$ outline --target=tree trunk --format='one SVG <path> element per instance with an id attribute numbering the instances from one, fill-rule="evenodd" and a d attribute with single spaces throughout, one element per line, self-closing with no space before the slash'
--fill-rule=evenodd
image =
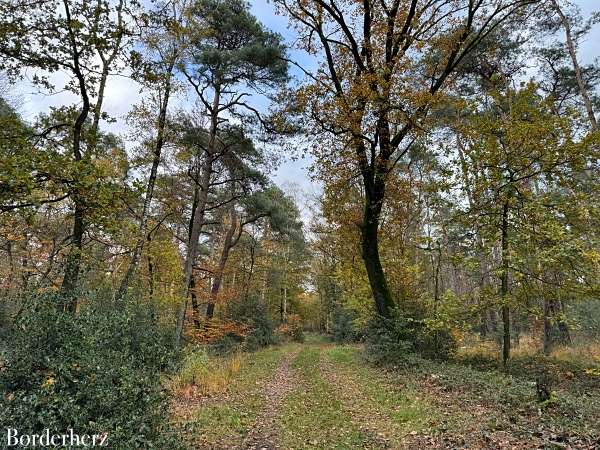
<path id="1" fill-rule="evenodd" d="M 193 318 L 194 326 L 199 330 L 201 326 L 199 317 L 200 317 L 199 305 L 198 305 L 196 292 L 195 289 L 196 288 L 195 277 L 192 276 L 190 283 L 190 293 L 193 312 Z"/>
<path id="2" fill-rule="evenodd" d="M 509 204 L 508 200 L 505 200 L 502 213 L 501 236 L 501 256 L 502 260 L 501 282 L 500 295 L 502 303 L 503 337 L 502 360 L 504 369 L 507 369 L 510 356 L 511 337 L 510 320 L 510 311 L 508 303 L 508 253 L 509 249 L 508 238 L 508 230 L 509 226 L 508 222 Z"/>
<path id="3" fill-rule="evenodd" d="M 22 280 L 22 290 L 27 291 L 29 284 L 29 279 L 31 274 L 29 267 L 29 256 L 28 252 L 29 242 L 29 235 L 26 230 L 24 233 L 24 249 L 21 261 L 22 272 L 21 276 Z"/>
<path id="4" fill-rule="evenodd" d="M 214 279 L 212 285 L 210 295 L 210 301 L 207 306 L 206 315 L 206 319 L 209 320 L 213 318 L 215 305 L 217 301 L 218 296 L 223 278 L 225 268 L 231 248 L 235 245 L 234 235 L 238 227 L 238 220 L 233 207 L 232 206 L 230 213 L 230 223 L 225 235 L 223 246 L 217 269 L 214 275 Z"/>
<path id="5" fill-rule="evenodd" d="M 380 261 L 378 237 L 379 225 L 379 214 L 382 206 L 376 202 L 383 202 L 383 195 L 374 201 L 368 193 L 365 198 L 365 205 L 361 233 L 362 257 L 364 262 L 376 307 L 377 313 L 382 317 L 389 318 L 394 304 L 390 290 Z"/>
<path id="6" fill-rule="evenodd" d="M 73 247 L 70 251 L 66 261 L 64 275 L 60 290 L 63 297 L 63 310 L 71 312 L 75 312 L 77 308 L 77 300 L 75 296 L 75 291 L 78 285 L 83 249 L 83 237 L 85 229 L 84 220 L 85 205 L 83 199 L 75 187 L 72 197 L 75 206 L 71 240 Z M 71 21 L 70 9 L 67 2 L 65 2 L 65 12 L 69 27 L 69 38 L 73 59 L 73 73 L 77 81 L 82 103 L 81 109 L 73 126 L 72 147 L 74 159 L 77 163 L 83 159 L 81 150 L 82 130 L 90 110 L 90 105 L 86 82 L 80 67 L 80 55 Z"/>
<path id="7" fill-rule="evenodd" d="M 551 321 L 551 310 L 550 301 L 548 298 L 544 298 L 544 302 L 543 306 L 544 312 L 544 326 L 543 347 L 543 351 L 545 355 L 550 355 L 554 342 L 553 335 L 552 337 L 553 327 Z"/>
<path id="8" fill-rule="evenodd" d="M 570 335 L 568 326 L 561 317 L 563 312 L 561 302 L 557 300 L 549 298 L 544 298 L 544 331 L 543 348 L 544 354 L 549 355 L 556 345 L 566 345 L 571 343 Z"/>
<path id="9" fill-rule="evenodd" d="M 284 312 L 283 303 L 283 297 L 284 299 L 283 290 L 284 290 L 282 286 L 280 289 L 280 302 L 279 309 L 280 319 L 280 323 L 284 323 L 284 319 L 283 310 Z"/>
<path id="10" fill-rule="evenodd" d="M 244 288 L 244 293 L 242 298 L 246 301 L 248 300 L 249 290 L 253 275 L 255 262 L 255 247 L 258 241 L 253 241 L 252 245 L 250 248 L 250 264 L 248 276 L 245 281 Z"/>
<path id="11" fill-rule="evenodd" d="M 151 254 L 147 254 L 148 277 L 149 289 L 149 298 L 151 302 L 153 300 L 154 292 L 154 267 Z M 148 247 L 151 242 L 151 237 L 149 233 L 147 237 Z"/>
<path id="12" fill-rule="evenodd" d="M 560 300 L 556 300 L 556 310 L 558 313 L 557 315 L 558 337 L 559 342 L 563 345 L 569 345 L 572 343 L 568 324 L 562 318 L 565 312 L 564 309 L 564 303 Z"/>
<path id="13" fill-rule="evenodd" d="M 126 273 L 115 296 L 115 301 L 120 302 L 127 291 L 130 283 L 134 276 L 140 261 L 146 234 L 148 219 L 159 165 L 164 144 L 164 136 L 166 124 L 166 117 L 170 96 L 172 72 L 174 65 L 174 61 L 168 68 L 164 96 L 161 102 L 157 125 L 157 137 L 153 154 L 153 159 L 141 215 L 136 242 L 133 254 Z"/>
<path id="14" fill-rule="evenodd" d="M 60 292 L 64 295 L 64 301 L 63 310 L 71 312 L 75 312 L 77 307 L 77 300 L 74 294 L 78 284 L 81 265 L 83 246 L 84 224 L 84 210 L 83 201 L 77 196 L 74 197 L 75 205 L 74 217 L 71 241 L 74 248 L 70 251 L 66 261 L 65 270 Z"/>
<path id="15" fill-rule="evenodd" d="M 199 238 L 204 221 L 207 201 L 216 150 L 219 114 L 220 94 L 220 85 L 216 84 L 211 111 L 211 124 L 209 130 L 209 135 L 206 159 L 202 169 L 201 179 L 200 181 L 198 203 L 193 213 L 194 217 L 184 266 L 184 298 L 177 315 L 177 320 L 175 342 L 176 346 L 179 346 L 184 324 L 191 279 L 193 272 L 193 266 L 196 260 L 199 242 Z"/>

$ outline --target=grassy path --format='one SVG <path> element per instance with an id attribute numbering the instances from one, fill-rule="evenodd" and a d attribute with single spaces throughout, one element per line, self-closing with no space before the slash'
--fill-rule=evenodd
<path id="1" fill-rule="evenodd" d="M 429 423 L 428 415 L 432 414 L 432 409 L 425 401 L 414 397 L 411 393 L 393 385 L 375 369 L 369 367 L 359 360 L 358 348 L 337 346 L 314 340 L 303 345 L 288 345 L 255 353 L 250 360 L 251 364 L 239 373 L 226 394 L 194 402 L 187 401 L 179 405 L 178 422 L 188 448 L 293 449 L 383 449 L 404 447 L 402 439 Z"/>
<path id="2" fill-rule="evenodd" d="M 480 371 L 463 366 L 422 361 L 419 366 L 389 371 L 370 366 L 362 359 L 360 347 L 339 346 L 314 338 L 303 344 L 290 344 L 250 354 L 224 395 L 180 405 L 178 418 L 186 448 L 241 449 L 437 449 L 472 448 L 480 449 L 595 448 L 596 443 L 577 431 L 596 426 L 594 402 L 588 410 L 577 411 L 577 416 L 571 417 L 570 397 L 565 396 L 563 404 L 541 412 L 532 397 L 534 392 L 529 383 L 494 373 Z M 571 436 L 564 435 L 564 429 L 575 430 Z"/>
<path id="3" fill-rule="evenodd" d="M 291 362 L 295 360 L 299 351 L 296 350 L 285 357 L 283 361 L 276 371 L 272 378 L 268 381 L 263 390 L 264 402 L 261 412 L 254 423 L 249 433 L 244 441 L 244 447 L 250 449 L 257 449 L 276 448 L 278 439 L 278 431 L 276 425 L 282 404 L 290 392 L 297 387 L 298 383 L 297 377 L 291 369 Z"/>

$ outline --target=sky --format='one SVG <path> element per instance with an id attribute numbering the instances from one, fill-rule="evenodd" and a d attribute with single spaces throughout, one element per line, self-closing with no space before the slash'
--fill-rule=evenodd
<path id="1" fill-rule="evenodd" d="M 114 76 L 110 78 L 106 93 L 105 108 L 109 114 L 117 119 L 116 124 L 107 124 L 105 128 L 118 134 L 126 134 L 126 127 L 124 123 L 124 117 L 131 108 L 140 99 L 139 89 L 135 83 L 126 77 Z M 290 155 L 284 154 L 283 161 L 272 177 L 276 183 L 288 191 L 301 191 L 294 194 L 305 200 L 319 192 L 319 186 L 310 180 L 307 171 L 307 166 L 311 163 L 310 159 L 292 159 Z M 268 28 L 281 34 L 290 47 L 290 57 L 306 68 L 314 68 L 315 62 L 300 51 L 293 48 L 294 41 L 296 37 L 294 30 L 290 28 L 286 17 L 277 15 L 273 4 L 266 0 L 250 0 L 251 9 L 255 16 Z M 49 96 L 37 93 L 32 86 L 25 82 L 17 87 L 19 96 L 22 100 L 21 113 L 29 120 L 33 120 L 38 113 L 48 111 L 49 107 L 69 103 L 69 94 L 61 93 Z M 600 24 L 596 26 L 579 48 L 579 55 L 582 63 L 589 63 L 600 55 Z M 573 2 L 580 7 L 584 18 L 588 18 L 592 11 L 600 9 L 600 2 L 596 0 L 577 0 Z M 58 74 L 55 78 L 58 86 L 67 78 Z M 292 67 L 292 75 L 301 76 L 300 70 Z M 181 99 L 179 104 L 184 104 L 190 100 Z"/>

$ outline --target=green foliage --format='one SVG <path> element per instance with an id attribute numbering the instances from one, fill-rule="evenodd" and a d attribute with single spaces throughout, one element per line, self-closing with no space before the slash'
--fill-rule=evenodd
<path id="1" fill-rule="evenodd" d="M 168 448 L 163 433 L 166 427 L 167 401 L 160 386 L 160 372 L 172 367 L 175 354 L 171 347 L 171 334 L 159 328 L 143 307 L 130 303 L 121 310 L 99 309 L 84 306 L 77 316 L 57 310 L 59 299 L 55 294 L 37 296 L 32 303 L 32 307 L 23 312 L 10 336 L 5 368 L 0 374 L 0 384 L 5 394 L 0 398 L 1 422 L 16 427 L 22 433 L 41 433 L 43 429 L 60 430 L 75 429 L 78 433 L 92 434 L 109 433 L 108 440 L 112 448 L 124 450 L 134 448 Z"/>
<path id="2" fill-rule="evenodd" d="M 333 314 L 332 337 L 335 342 L 344 343 L 356 342 L 361 339 L 362 335 L 358 329 L 354 325 L 355 314 L 350 311 L 340 307 L 337 307 Z"/>
<path id="3" fill-rule="evenodd" d="M 192 19 L 190 33 L 192 61 L 196 68 L 197 76 L 201 79 L 205 77 L 209 79 L 214 76 L 218 83 L 233 84 L 240 82 L 270 84 L 277 84 L 287 79 L 287 64 L 282 58 L 285 52 L 281 36 L 266 30 L 249 11 L 249 4 L 240 0 L 197 0 L 191 9 Z"/>
<path id="4" fill-rule="evenodd" d="M 220 337 L 212 342 L 208 346 L 208 350 L 211 355 L 218 356 L 223 356 L 230 355 L 240 350 L 243 344 L 244 340 L 243 336 L 237 333 L 233 332 L 229 332 Z"/>
<path id="5" fill-rule="evenodd" d="M 182 366 L 177 375 L 177 382 L 183 386 L 190 384 L 194 385 L 199 384 L 198 377 L 206 375 L 209 369 L 209 354 L 203 349 L 194 349 L 187 354 L 182 363 Z"/>
<path id="6" fill-rule="evenodd" d="M 368 360 L 374 364 L 381 365 L 403 361 L 410 353 L 414 351 L 411 340 L 415 335 L 415 324 L 412 320 L 397 316 L 389 319 L 381 318 L 374 318 L 369 325 L 367 332 L 367 336 L 365 352 Z"/>
<path id="7" fill-rule="evenodd" d="M 255 351 L 263 347 L 276 344 L 277 342 L 274 325 L 272 320 L 269 316 L 266 307 L 260 307 L 252 318 L 252 330 L 246 337 L 244 345 L 244 349 L 250 351 Z"/>
<path id="8" fill-rule="evenodd" d="M 368 359 L 376 364 L 394 364 L 403 362 L 413 353 L 418 353 L 424 357 L 436 359 L 447 359 L 456 349 L 457 343 L 448 329 L 440 326 L 434 330 L 428 329 L 423 319 L 418 317 L 423 317 L 423 311 L 416 310 L 411 312 L 396 309 L 390 319 L 379 317 L 373 318 L 367 331 L 366 352 Z"/>
<path id="9" fill-rule="evenodd" d="M 229 307 L 229 313 L 234 319 L 247 324 L 252 330 L 247 334 L 243 343 L 243 349 L 249 351 L 254 351 L 267 346 L 277 344 L 277 339 L 274 324 L 269 314 L 267 307 L 254 295 L 244 300 L 233 302 Z"/>
<path id="10" fill-rule="evenodd" d="M 571 308 L 571 313 L 578 329 L 578 333 L 587 340 L 600 341 L 600 299 L 588 299 L 588 300 L 575 303 Z"/>

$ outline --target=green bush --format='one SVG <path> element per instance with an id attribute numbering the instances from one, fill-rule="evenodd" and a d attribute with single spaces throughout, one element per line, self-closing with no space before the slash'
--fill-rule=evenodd
<path id="1" fill-rule="evenodd" d="M 371 320 L 367 329 L 367 336 L 365 348 L 365 354 L 368 360 L 378 365 L 395 364 L 404 360 L 408 354 L 414 351 L 413 345 L 411 341 L 414 335 L 414 328 L 413 323 L 399 316 L 388 319 L 378 317 Z"/>
<path id="2" fill-rule="evenodd" d="M 160 329 L 147 312 L 146 306 L 129 303 L 118 309 L 95 309 L 84 304 L 76 316 L 57 309 L 59 299 L 57 295 L 44 295 L 28 303 L 34 306 L 23 313 L 10 334 L 10 345 L 6 357 L 6 366 L 0 373 L 0 386 L 5 393 L 0 399 L 0 416 L 2 425 L 17 428 L 21 434 L 40 434 L 47 428 L 59 433 L 72 429 L 79 434 L 108 434 L 110 448 L 123 449 L 168 448 L 169 444 L 164 437 L 167 414 L 167 400 L 162 391 L 160 381 L 160 372 L 173 367 L 176 354 L 171 346 L 172 334 Z"/>
<path id="3" fill-rule="evenodd" d="M 369 360 L 377 364 L 394 364 L 403 363 L 411 353 L 417 353 L 426 358 L 439 359 L 446 359 L 456 350 L 457 344 L 449 330 L 443 329 L 430 330 L 425 326 L 422 318 L 415 318 L 415 310 L 410 315 L 396 308 L 393 313 L 391 318 L 384 318 L 378 317 L 371 320 L 367 331 L 366 348 L 366 355 Z"/>
<path id="4" fill-rule="evenodd" d="M 297 314 L 289 314 L 286 321 L 278 326 L 277 331 L 276 331 L 282 341 L 304 342 L 304 338 L 302 318 Z"/>
<path id="5" fill-rule="evenodd" d="M 267 346 L 276 344 L 278 342 L 273 321 L 270 317 L 266 306 L 255 297 L 251 297 L 245 300 L 233 303 L 230 308 L 230 316 L 250 326 L 250 331 L 247 335 L 243 343 L 243 349 L 247 351 L 254 351 Z"/>
<path id="6" fill-rule="evenodd" d="M 252 329 L 249 334 L 248 334 L 244 343 L 244 349 L 248 351 L 254 351 L 267 346 L 276 344 L 278 342 L 276 336 L 273 322 L 267 313 L 266 309 L 264 309 L 258 311 L 252 319 L 251 325 Z"/>
<path id="7" fill-rule="evenodd" d="M 233 332 L 229 332 L 220 337 L 209 344 L 207 348 L 210 354 L 216 356 L 225 356 L 236 352 L 241 349 L 245 338 L 241 335 Z"/>
<path id="8" fill-rule="evenodd" d="M 355 318 L 354 314 L 351 312 L 342 308 L 336 308 L 333 315 L 332 331 L 331 331 L 333 340 L 338 343 L 348 343 L 361 341 L 362 333 L 355 327 L 353 322 Z"/>

